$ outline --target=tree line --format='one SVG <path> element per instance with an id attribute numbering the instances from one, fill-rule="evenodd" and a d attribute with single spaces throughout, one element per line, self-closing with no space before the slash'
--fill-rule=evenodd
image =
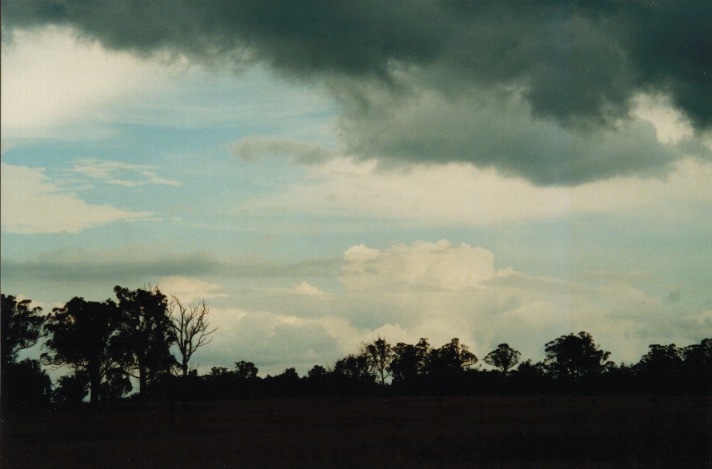
<path id="1" fill-rule="evenodd" d="M 150 398 L 153 390 L 170 376 L 181 376 L 184 383 L 189 373 L 189 363 L 196 350 L 208 343 L 213 332 L 207 320 L 208 308 L 205 302 L 185 306 L 176 296 L 170 299 L 156 287 L 132 290 L 118 286 L 113 289 L 117 300 L 90 301 L 75 296 L 63 306 L 55 308 L 47 315 L 43 315 L 41 307 L 33 307 L 29 299 L 19 300 L 14 296 L 2 294 L 0 331 L 2 340 L 2 367 L 1 380 L 3 405 L 52 400 L 59 402 L 83 401 L 88 394 L 91 404 L 125 398 L 133 389 L 132 378 L 138 381 L 138 397 L 144 400 Z M 18 360 L 19 352 L 35 345 L 44 338 L 42 358 Z M 68 368 L 69 374 L 61 376 L 53 390 L 51 381 L 42 366 Z M 172 352 L 172 348 L 178 350 L 176 356 Z"/>
<path id="2" fill-rule="evenodd" d="M 504 342 L 484 356 L 483 361 L 493 369 L 481 369 L 478 357 L 456 337 L 439 347 L 433 347 L 425 337 L 414 344 L 400 342 L 392 345 L 383 337 L 361 344 L 357 352 L 337 360 L 332 366 L 315 365 L 301 378 L 293 367 L 275 376 L 259 377 L 256 364 L 245 360 L 235 362 L 234 368 L 214 367 L 204 376 L 190 367 L 191 358 L 198 349 L 208 344 L 215 330 L 208 322 L 209 309 L 205 302 L 185 305 L 176 297 L 167 298 L 157 287 L 131 290 L 118 286 L 113 289 L 116 298 L 98 302 L 76 297 L 46 315 L 28 299 L 2 295 L 2 344 L 1 397 L 4 405 L 56 402 L 60 403 L 81 402 L 87 399 L 93 404 L 124 399 L 182 401 L 193 399 L 215 399 L 276 396 L 325 396 L 385 394 L 435 394 L 601 392 L 623 393 L 638 392 L 679 392 L 710 393 L 712 389 L 712 338 L 687 346 L 652 344 L 637 364 L 619 365 L 609 360 L 610 352 L 601 349 L 588 332 L 563 335 L 544 344 L 545 360 L 538 362 L 522 361 L 521 353 Z M 36 345 L 41 339 L 45 350 L 40 359 L 18 359 L 20 352 Z M 62 367 L 70 371 L 53 385 L 44 367 Z"/>

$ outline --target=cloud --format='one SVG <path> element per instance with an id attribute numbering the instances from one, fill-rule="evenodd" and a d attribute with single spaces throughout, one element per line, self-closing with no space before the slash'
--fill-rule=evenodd
<path id="1" fill-rule="evenodd" d="M 67 27 L 51 26 L 29 30 L 19 30 L 9 33 L 3 26 L 2 59 L 2 136 L 3 152 L 8 147 L 21 145 L 25 139 L 82 140 L 102 140 L 120 135 L 127 130 L 126 124 L 156 126 L 167 128 L 211 129 L 239 123 L 257 132 L 268 133 L 276 127 L 285 134 L 300 138 L 311 137 L 325 130 L 324 116 L 332 109 L 332 102 L 315 87 L 311 89 L 275 80 L 260 65 L 244 71 L 237 82 L 231 70 L 196 66 L 180 55 L 170 53 L 139 57 L 126 51 L 108 50 L 96 39 Z"/>
<path id="2" fill-rule="evenodd" d="M 342 133 L 349 151 L 370 158 L 439 162 L 460 161 L 519 175 L 539 184 L 573 184 L 625 175 L 666 172 L 681 155 L 658 141 L 652 128 L 634 114 L 640 94 L 661 95 L 689 122 L 696 140 L 712 127 L 712 45 L 709 41 L 709 9 L 706 1 L 649 3 L 633 0 L 612 3 L 580 2 L 528 2 L 512 1 L 467 3 L 431 0 L 419 3 L 375 0 L 358 3 L 301 2 L 284 6 L 283 2 L 162 2 L 142 3 L 110 2 L 72 3 L 40 0 L 3 3 L 3 32 L 10 39 L 25 29 L 51 24 L 69 27 L 109 48 L 142 56 L 180 56 L 210 66 L 227 63 L 240 69 L 260 63 L 291 79 L 328 84 L 340 104 Z"/>
<path id="3" fill-rule="evenodd" d="M 141 165 L 115 161 L 85 159 L 75 161 L 71 171 L 88 178 L 97 180 L 103 183 L 127 187 L 134 187 L 148 184 L 178 186 L 183 185 L 180 181 L 160 176 L 156 173 L 156 167 L 149 165 Z"/>
<path id="4" fill-rule="evenodd" d="M 58 139 L 88 138 L 93 139 L 105 137 L 113 131 L 106 124 L 106 104 L 117 99 L 123 99 L 132 94 L 140 94 L 156 84 L 156 77 L 166 73 L 157 73 L 160 67 L 141 60 L 127 53 L 116 53 L 108 55 L 96 41 L 80 41 L 65 28 L 50 27 L 42 30 L 40 34 L 23 31 L 14 32 L 9 42 L 3 32 L 2 57 L 3 64 L 2 83 L 2 126 L 3 140 L 25 138 L 51 137 Z"/>
<path id="5" fill-rule="evenodd" d="M 296 368 L 303 375 L 315 364 L 328 365 L 343 353 L 337 342 L 318 321 L 291 316 L 272 312 L 211 308 L 211 325 L 219 327 L 210 345 L 200 350 L 195 359 L 197 363 L 216 364 L 232 368 L 235 362 L 242 360 L 254 362 L 260 370 L 260 375 L 281 373 L 287 366 Z"/>
<path id="6" fill-rule="evenodd" d="M 709 206 L 712 202 L 708 188 L 712 181 L 712 163 L 690 158 L 678 160 L 668 176 L 655 178 L 621 177 L 569 187 L 540 187 L 520 178 L 504 177 L 492 169 L 481 169 L 462 163 L 433 166 L 421 164 L 408 167 L 384 168 L 374 161 L 361 161 L 340 157 L 323 164 L 308 166 L 306 184 L 280 186 L 276 191 L 235 205 L 233 211 L 240 214 L 298 215 L 383 219 L 393 223 L 405 223 L 472 226 L 481 226 L 514 221 L 561 217 L 590 213 L 638 211 L 664 211 L 672 218 L 682 216 L 695 206 Z"/>
<path id="7" fill-rule="evenodd" d="M 102 282 L 110 284 L 109 288 L 117 283 L 128 282 L 140 284 L 146 282 L 156 283 L 156 279 L 164 277 L 199 275 L 207 275 L 222 271 L 224 265 L 205 253 L 172 254 L 148 245 L 128 245 L 105 250 L 79 249 L 63 249 L 46 252 L 34 260 L 19 261 L 2 257 L 3 273 L 9 279 L 19 280 L 40 279 L 65 283 L 72 282 L 77 284 L 97 282 Z"/>
<path id="8" fill-rule="evenodd" d="M 471 163 L 480 168 L 495 167 L 500 175 L 523 177 L 538 185 L 570 185 L 628 175 L 654 176 L 668 173 L 676 161 L 688 153 L 683 146 L 686 141 L 664 144 L 659 141 L 654 124 L 640 117 L 618 120 L 614 123 L 598 128 L 569 128 L 549 119 L 533 119 L 531 105 L 525 99 L 522 92 L 472 88 L 458 93 L 457 100 L 439 90 L 423 88 L 408 95 L 381 94 L 367 90 L 361 93 L 349 88 L 341 121 L 347 153 L 363 159 L 378 157 L 385 161 L 403 164 L 441 164 L 449 162 Z M 701 156 L 710 157 L 709 150 L 701 147 L 695 152 Z"/>
<path id="9" fill-rule="evenodd" d="M 592 280 L 538 277 L 507 267 L 496 267 L 494 254 L 482 248 L 443 242 L 432 243 L 419 241 L 409 244 L 399 244 L 382 251 L 359 245 L 347 250 L 340 279 L 346 289 L 341 301 L 354 305 L 344 313 L 365 337 L 364 331 L 390 330 L 411 341 L 427 336 L 435 345 L 458 336 L 472 346 L 478 354 L 484 354 L 505 340 L 531 358 L 541 359 L 544 342 L 560 335 L 583 330 L 591 332 L 601 345 L 614 352 L 614 360 L 636 361 L 649 344 L 664 341 L 692 343 L 701 339 L 699 327 L 710 322 L 709 312 L 691 304 L 678 304 L 667 301 L 667 289 L 659 295 L 649 292 L 659 290 L 660 280 L 646 274 L 598 276 Z M 331 312 L 342 310 L 330 305 Z"/>
<path id="10" fill-rule="evenodd" d="M 350 248 L 344 255 L 345 264 L 339 277 L 347 291 L 362 290 L 372 291 L 400 286 L 401 288 L 459 290 L 468 287 L 475 287 L 483 281 L 494 277 L 497 273 L 494 267 L 494 254 L 481 248 L 474 248 L 465 244 L 454 246 L 445 239 L 435 243 L 416 242 L 410 245 L 401 244 L 393 246 L 387 251 L 374 250 L 361 245 Z"/>
<path id="11" fill-rule="evenodd" d="M 256 257 L 219 257 L 207 252 L 187 252 L 175 253 L 161 246 L 146 243 L 116 246 L 109 249 L 61 249 L 49 251 L 32 260 L 16 260 L 3 256 L 2 260 L 3 272 L 9 278 L 24 279 L 39 278 L 47 280 L 83 282 L 102 281 L 114 282 L 127 280 L 133 283 L 151 282 L 155 284 L 157 279 L 162 278 L 186 287 L 190 284 L 177 281 L 203 276 L 227 276 L 231 278 L 253 279 L 262 283 L 271 278 L 298 278 L 326 276 L 338 272 L 339 259 L 330 259 L 294 262 L 275 262 Z"/>
<path id="12" fill-rule="evenodd" d="M 211 283 L 195 278 L 183 276 L 169 276 L 159 278 L 156 284 L 164 294 L 168 295 L 175 296 L 182 302 L 187 303 L 209 299 L 227 297 L 221 285 Z"/>
<path id="13" fill-rule="evenodd" d="M 51 182 L 41 169 L 18 166 L 2 163 L 2 230 L 8 232 L 29 234 L 42 233 L 74 233 L 95 226 L 120 221 L 134 221 L 151 217 L 151 212 L 138 212 L 119 209 L 108 205 L 90 205 L 74 194 L 64 191 Z"/>
<path id="14" fill-rule="evenodd" d="M 319 296 L 324 295 L 324 292 L 317 288 L 312 285 L 306 281 L 304 281 L 294 287 L 294 290 L 297 294 L 309 296 Z"/>
<path id="15" fill-rule="evenodd" d="M 227 334 L 226 343 L 238 343 L 235 334 L 246 334 L 263 320 L 266 340 L 248 348 L 255 358 L 260 352 L 271 356 L 267 362 L 283 363 L 294 354 L 300 356 L 321 333 L 332 344 L 316 363 L 328 365 L 341 356 L 355 351 L 359 343 L 381 336 L 392 342 L 403 341 L 412 343 L 425 336 L 436 347 L 457 336 L 481 357 L 504 341 L 521 351 L 527 359 L 542 360 L 544 343 L 561 335 L 584 330 L 593 334 L 599 344 L 614 353 L 613 360 L 630 362 L 639 359 L 650 343 L 670 341 L 687 344 L 700 341 L 700 332 L 710 320 L 709 312 L 693 305 L 673 303 L 651 291 L 669 292 L 669 286 L 647 272 L 594 274 L 573 279 L 535 276 L 509 267 L 498 267 L 494 254 L 484 248 L 442 240 L 438 242 L 417 241 L 409 244 L 396 244 L 382 250 L 358 244 L 346 250 L 339 275 L 344 290 L 332 289 L 318 295 L 304 294 L 308 281 L 291 290 L 276 290 L 266 286 L 255 286 L 253 290 L 243 290 L 233 298 L 249 321 L 238 325 L 221 327 L 221 333 Z M 292 345 L 296 329 L 305 332 L 304 345 Z M 290 347 L 273 346 L 271 342 L 287 342 Z M 253 344 L 256 339 L 243 338 L 243 342 Z M 306 366 L 309 360 L 298 359 Z"/>
<path id="16" fill-rule="evenodd" d="M 233 366 L 235 360 L 255 361 L 263 373 L 279 373 L 287 366 L 295 366 L 302 375 L 314 364 L 329 366 L 337 359 L 358 349 L 358 343 L 380 336 L 392 342 L 402 341 L 413 343 L 424 336 L 436 347 L 457 336 L 481 357 L 504 341 L 522 352 L 524 358 L 542 359 L 544 343 L 561 335 L 586 329 L 604 349 L 611 350 L 615 361 L 637 361 L 651 343 L 695 344 L 712 325 L 712 311 L 689 286 L 672 284 L 646 271 L 577 273 L 569 277 L 541 277 L 522 270 L 519 266 L 501 265 L 493 251 L 482 247 L 443 240 L 400 243 L 378 248 L 358 244 L 346 249 L 339 262 L 306 268 L 271 263 L 268 277 L 258 261 L 246 259 L 218 260 L 206 254 L 172 254 L 149 245 L 103 251 L 54 251 L 33 262 L 2 260 L 3 288 L 12 291 L 18 286 L 37 285 L 26 280 L 49 279 L 36 291 L 21 290 L 32 299 L 47 304 L 76 295 L 94 299 L 107 298 L 116 284 L 136 289 L 158 284 L 164 293 L 176 293 L 183 301 L 207 300 L 211 324 L 218 327 L 212 343 L 195 357 L 197 366 Z M 669 300 L 670 291 L 680 291 L 678 302 Z M 318 288 L 310 275 L 320 275 Z M 235 274 L 237 264 L 242 266 L 239 275 Z"/>
<path id="17" fill-rule="evenodd" d="M 333 157 L 333 154 L 320 145 L 283 138 L 273 137 L 249 137 L 243 139 L 236 143 L 233 150 L 235 155 L 246 161 L 254 161 L 261 158 L 270 157 L 286 157 L 291 158 L 292 162 L 299 164 L 317 164 L 326 162 Z"/>
<path id="18" fill-rule="evenodd" d="M 279 290 L 259 283 L 248 289 L 243 287 L 231 299 L 241 313 L 223 320 L 220 312 L 213 316 L 216 325 L 220 324 L 220 342 L 212 352 L 220 363 L 230 364 L 237 359 L 260 361 L 278 372 L 287 364 L 305 371 L 313 364 L 331 365 L 337 359 L 356 350 L 359 343 L 381 336 L 393 343 L 400 341 L 412 343 L 425 336 L 436 347 L 457 336 L 481 357 L 504 341 L 522 352 L 525 358 L 542 359 L 544 343 L 561 335 L 584 330 L 590 332 L 602 347 L 613 352 L 612 360 L 636 362 L 651 343 L 695 344 L 712 321 L 709 309 L 692 301 L 671 302 L 666 296 L 673 286 L 647 272 L 597 272 L 565 278 L 535 276 L 508 266 L 497 266 L 495 254 L 484 248 L 442 240 L 438 242 L 417 241 L 409 244 L 395 244 L 382 250 L 357 244 L 345 251 L 338 278 L 344 289 L 319 290 L 324 294 L 306 294 L 313 286 L 306 281 L 295 288 Z"/>

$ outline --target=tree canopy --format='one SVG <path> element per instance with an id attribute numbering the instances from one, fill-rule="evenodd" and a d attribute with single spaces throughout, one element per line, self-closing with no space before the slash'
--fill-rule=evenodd
<path id="1" fill-rule="evenodd" d="M 0 337 L 2 364 L 15 363 L 19 351 L 35 346 L 40 336 L 44 319 L 41 308 L 37 306 L 33 307 L 31 299 L 17 300 L 16 296 L 2 294 L 0 306 Z"/>
<path id="2" fill-rule="evenodd" d="M 107 381 L 118 383 L 122 378 L 123 370 L 122 361 L 123 357 L 119 346 L 119 336 L 122 325 L 121 316 L 116 304 L 109 299 L 104 302 L 88 301 L 76 296 L 60 308 L 54 308 L 47 320 L 46 329 L 50 334 L 46 345 L 53 353 L 44 355 L 45 360 L 50 364 L 58 366 L 70 365 L 76 373 L 85 373 L 89 381 L 91 402 L 97 404 L 100 398 L 102 382 Z"/>
<path id="3" fill-rule="evenodd" d="M 132 290 L 116 286 L 114 291 L 118 300 L 118 306 L 121 316 L 119 336 L 117 340 L 129 369 L 138 371 L 139 387 L 140 396 L 146 397 L 150 383 L 171 371 L 171 367 L 177 362 L 170 352 L 170 347 L 175 339 L 169 314 L 167 297 L 156 287 L 152 288 Z"/>
<path id="4" fill-rule="evenodd" d="M 589 333 L 583 331 L 575 335 L 573 333 L 561 336 L 554 340 L 546 343 L 545 348 L 546 358 L 544 363 L 548 371 L 557 379 L 569 381 L 591 376 L 600 375 L 605 369 L 611 352 L 600 350 Z"/>
<path id="5" fill-rule="evenodd" d="M 521 353 L 513 349 L 508 344 L 504 343 L 498 345 L 497 349 L 490 352 L 485 356 L 484 361 L 488 364 L 497 368 L 505 375 L 520 361 Z"/>

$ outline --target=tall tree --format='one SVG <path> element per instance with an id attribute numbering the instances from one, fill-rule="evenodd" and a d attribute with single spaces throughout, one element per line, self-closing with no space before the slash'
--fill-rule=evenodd
<path id="1" fill-rule="evenodd" d="M 366 356 L 361 354 L 357 355 L 350 354 L 350 355 L 336 361 L 334 368 L 334 374 L 354 383 L 374 383 L 375 376 L 371 371 Z"/>
<path id="2" fill-rule="evenodd" d="M 428 355 L 426 365 L 428 374 L 436 376 L 441 376 L 445 375 L 450 376 L 458 374 L 468 369 L 478 361 L 474 353 L 470 352 L 467 346 L 460 343 L 459 338 L 453 338 L 450 342 L 436 349 L 432 349 Z"/>
<path id="3" fill-rule="evenodd" d="M 425 372 L 426 362 L 431 349 L 427 339 L 422 337 L 417 344 L 398 343 L 393 349 L 393 358 L 390 365 L 392 375 L 394 383 L 402 384 L 412 382 Z"/>
<path id="4" fill-rule="evenodd" d="M 0 352 L 3 365 L 15 363 L 19 352 L 35 345 L 42 333 L 42 326 L 45 319 L 41 314 L 43 310 L 38 306 L 32 307 L 30 298 L 18 301 L 15 296 L 1 294 L 0 313 Z"/>
<path id="5" fill-rule="evenodd" d="M 606 362 L 611 352 L 600 350 L 589 333 L 583 331 L 577 335 L 571 334 L 562 336 L 545 344 L 546 357 L 544 363 L 547 370 L 555 379 L 566 380 L 577 380 L 584 377 L 600 375 L 612 363 Z"/>
<path id="6" fill-rule="evenodd" d="M 705 338 L 699 344 L 695 344 L 685 347 L 682 351 L 685 367 L 703 370 L 707 370 L 708 372 L 712 372 L 712 338 Z"/>
<path id="7" fill-rule="evenodd" d="M 391 374 L 391 363 L 394 357 L 393 348 L 384 338 L 379 338 L 370 343 L 362 343 L 361 348 L 361 354 L 365 356 L 371 372 L 375 373 L 381 385 L 385 385 L 386 380 Z"/>
<path id="8" fill-rule="evenodd" d="M 508 344 L 504 343 L 503 344 L 499 344 L 497 348 L 486 355 L 484 359 L 485 363 L 486 363 L 497 368 L 505 375 L 520 361 L 521 353 L 513 349 Z"/>
<path id="9" fill-rule="evenodd" d="M 324 367 L 319 365 L 315 365 L 308 371 L 307 375 L 308 379 L 313 380 L 323 380 L 329 375 L 329 371 Z"/>
<path id="10" fill-rule="evenodd" d="M 712 393 L 712 338 L 705 338 L 698 344 L 694 344 L 683 348 L 682 353 L 684 361 L 683 364 L 690 385 L 704 392 Z"/>
<path id="11" fill-rule="evenodd" d="M 0 294 L 0 393 L 3 408 L 18 405 L 36 403 L 49 400 L 51 390 L 51 380 L 41 366 L 38 360 L 28 358 L 18 362 L 19 353 L 34 346 L 42 335 L 42 326 L 45 320 L 40 307 L 32 305 L 30 299 L 18 300 L 15 296 Z"/>
<path id="12" fill-rule="evenodd" d="M 122 316 L 120 336 L 119 341 L 129 368 L 138 372 L 139 386 L 139 393 L 142 398 L 146 398 L 150 384 L 164 374 L 168 374 L 175 361 L 170 352 L 170 348 L 174 340 L 166 296 L 156 287 L 145 289 L 130 290 L 116 285 L 114 291 L 118 300 L 118 307 Z"/>
<path id="13" fill-rule="evenodd" d="M 238 379 L 243 380 L 252 380 L 256 379 L 259 371 L 253 362 L 248 362 L 243 360 L 235 363 L 235 374 Z"/>
<path id="14" fill-rule="evenodd" d="M 648 375 L 654 375 L 670 377 L 681 370 L 683 362 L 682 354 L 682 350 L 678 348 L 675 344 L 664 345 L 658 344 L 651 344 L 648 351 L 641 359 L 637 366 L 639 372 Z"/>
<path id="15" fill-rule="evenodd" d="M 115 303 L 110 300 L 104 302 L 88 301 L 76 296 L 60 308 L 54 308 L 45 325 L 47 331 L 51 334 L 47 341 L 46 346 L 55 353 L 42 355 L 49 364 L 60 366 L 67 365 L 73 368 L 75 375 L 84 375 L 88 378 L 90 393 L 90 402 L 95 406 L 99 401 L 103 381 L 116 381 L 116 376 L 122 375 L 121 357 L 116 347 L 116 343 L 121 326 L 121 317 Z"/>
<path id="16" fill-rule="evenodd" d="M 208 307 L 204 301 L 198 304 L 184 305 L 181 302 L 176 296 L 172 296 L 168 307 L 171 323 L 172 338 L 178 348 L 180 355 L 179 365 L 181 369 L 181 373 L 184 380 L 187 378 L 189 370 L 189 363 L 194 353 L 201 347 L 208 344 L 212 340 L 209 336 L 215 332 L 217 328 L 211 328 L 207 318 L 209 311 Z"/>

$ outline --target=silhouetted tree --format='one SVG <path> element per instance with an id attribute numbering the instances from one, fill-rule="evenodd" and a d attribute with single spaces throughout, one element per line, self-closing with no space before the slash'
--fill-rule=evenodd
<path id="1" fill-rule="evenodd" d="M 307 377 L 311 380 L 318 380 L 323 379 L 329 375 L 328 370 L 322 366 L 318 365 L 314 365 L 307 373 Z"/>
<path id="2" fill-rule="evenodd" d="M 43 310 L 39 307 L 32 307 L 31 300 L 27 299 L 18 301 L 15 296 L 0 294 L 0 396 L 2 400 L 3 406 L 42 401 L 48 398 L 48 386 L 52 384 L 37 360 L 26 359 L 18 363 L 17 361 L 19 352 L 34 346 L 42 335 L 42 326 L 45 319 L 41 314 Z"/>
<path id="3" fill-rule="evenodd" d="M 294 367 L 290 367 L 285 369 L 285 370 L 282 374 L 278 375 L 277 376 L 277 377 L 281 377 L 288 380 L 298 380 L 299 376 Z"/>
<path id="4" fill-rule="evenodd" d="M 375 376 L 371 371 L 366 355 L 358 354 L 360 355 L 350 355 L 337 361 L 334 368 L 334 374 L 336 375 L 357 383 L 363 383 L 372 382 L 375 380 Z"/>
<path id="5" fill-rule="evenodd" d="M 101 384 L 101 393 L 102 399 L 109 401 L 119 400 L 127 394 L 133 389 L 129 376 L 124 373 L 111 373 Z"/>
<path id="6" fill-rule="evenodd" d="M 485 356 L 484 361 L 488 364 L 497 368 L 505 375 L 518 363 L 521 356 L 521 353 L 511 348 L 508 344 L 504 343 L 505 344 L 499 344 L 497 348 Z"/>
<path id="7" fill-rule="evenodd" d="M 167 307 L 171 321 L 171 339 L 176 345 L 180 355 L 178 363 L 181 371 L 181 385 L 183 389 L 183 405 L 186 406 L 188 398 L 188 381 L 190 360 L 196 351 L 211 341 L 210 335 L 215 332 L 217 328 L 210 329 L 207 317 L 209 309 L 204 301 L 198 304 L 184 305 L 175 295 Z"/>
<path id="8" fill-rule="evenodd" d="M 189 367 L 189 363 L 194 353 L 201 347 L 210 343 L 211 339 L 209 336 L 217 330 L 217 328 L 210 328 L 210 324 L 207 320 L 207 316 L 209 309 L 204 301 L 197 304 L 183 305 L 177 297 L 173 296 L 171 302 L 169 303 L 168 310 L 171 320 L 171 324 L 172 338 L 178 348 L 180 355 L 179 365 L 184 378 L 188 375 Z"/>
<path id="9" fill-rule="evenodd" d="M 686 347 L 682 350 L 682 354 L 685 366 L 687 367 L 699 369 L 706 369 L 712 372 L 712 338 L 705 338 L 698 344 L 694 344 Z"/>
<path id="10" fill-rule="evenodd" d="M 245 380 L 249 380 L 257 378 L 258 370 L 254 363 L 245 361 L 235 362 L 235 371 L 237 379 Z"/>
<path id="11" fill-rule="evenodd" d="M 52 388 L 51 380 L 47 374 L 42 368 L 38 360 L 28 358 L 8 365 L 3 370 L 3 379 L 7 380 L 8 384 L 3 390 L 2 398 L 5 405 L 13 405 L 11 406 L 42 404 L 50 401 Z"/>
<path id="12" fill-rule="evenodd" d="M 142 399 L 146 398 L 149 385 L 162 374 L 168 374 L 175 360 L 169 351 L 174 339 L 171 327 L 171 319 L 168 313 L 168 305 L 166 296 L 157 288 L 131 290 L 117 286 L 113 288 L 118 300 L 118 307 L 122 316 L 119 342 L 123 351 L 129 369 L 138 371 L 139 387 L 139 393 Z"/>
<path id="13" fill-rule="evenodd" d="M 460 343 L 459 338 L 453 338 L 449 343 L 445 344 L 439 348 L 431 350 L 427 357 L 426 366 L 428 374 L 435 376 L 451 376 L 456 375 L 468 369 L 478 361 L 474 353 L 470 352 L 467 346 Z"/>
<path id="14" fill-rule="evenodd" d="M 379 338 L 370 343 L 362 343 L 361 348 L 361 354 L 365 356 L 371 373 L 375 373 L 381 385 L 385 385 L 386 380 L 391 374 L 391 363 L 394 357 L 393 349 L 391 345 L 387 343 L 385 339 Z"/>
<path id="15" fill-rule="evenodd" d="M 112 375 L 123 374 L 121 359 L 116 343 L 121 325 L 121 316 L 114 302 L 110 300 L 104 302 L 88 301 L 76 296 L 60 308 L 54 308 L 45 325 L 47 331 L 51 334 L 47 341 L 46 346 L 55 353 L 50 354 L 44 353 L 43 357 L 49 364 L 57 366 L 67 365 L 73 368 L 74 373 L 85 373 L 88 379 L 90 388 L 90 402 L 95 405 L 99 402 L 102 381 L 106 379 L 114 379 Z"/>
<path id="16" fill-rule="evenodd" d="M 221 376 L 225 375 L 229 373 L 229 370 L 225 367 L 211 367 L 210 376 Z"/>
<path id="17" fill-rule="evenodd" d="M 581 378 L 599 375 L 605 370 L 610 352 L 599 349 L 590 334 L 582 331 L 577 335 L 571 334 L 562 336 L 545 344 L 546 359 L 544 363 L 547 371 L 556 379 L 567 381 L 577 380 Z"/>
<path id="18" fill-rule="evenodd" d="M 335 375 L 325 367 L 319 365 L 315 365 L 307 372 L 306 381 L 306 388 L 310 395 L 317 396 L 330 395 L 334 394 L 333 390 Z"/>
<path id="19" fill-rule="evenodd" d="M 393 356 L 390 366 L 394 384 L 412 383 L 425 372 L 426 362 L 431 349 L 427 339 L 421 338 L 416 345 L 404 343 L 398 343 L 393 349 Z"/>
<path id="20" fill-rule="evenodd" d="M 523 376 L 532 377 L 539 377 L 544 376 L 546 370 L 545 365 L 541 362 L 531 363 L 533 362 L 529 359 L 521 363 L 517 369 L 517 373 Z"/>
<path id="21" fill-rule="evenodd" d="M 674 344 L 665 345 L 655 344 L 651 344 L 648 351 L 641 359 L 638 364 L 638 368 L 641 372 L 659 375 L 670 375 L 680 371 L 682 367 L 683 362 L 681 350 Z"/>
<path id="22" fill-rule="evenodd" d="M 87 374 L 81 371 L 78 371 L 73 374 L 59 377 L 57 384 L 58 384 L 53 393 L 53 401 L 60 403 L 81 403 L 89 390 L 89 379 Z"/>
<path id="23" fill-rule="evenodd" d="M 705 338 L 698 344 L 694 344 L 686 347 L 682 350 L 683 362 L 683 366 L 689 382 L 689 386 L 696 391 L 709 393 L 712 392 L 712 338 Z"/>
<path id="24" fill-rule="evenodd" d="M 0 294 L 0 341 L 1 347 L 0 352 L 3 365 L 15 363 L 19 351 L 32 347 L 36 344 L 42 332 L 42 325 L 45 319 L 41 314 L 43 310 L 39 307 L 32 307 L 30 298 L 18 301 L 15 296 Z"/>
<path id="25" fill-rule="evenodd" d="M 682 372 L 683 363 L 682 352 L 675 344 L 664 345 L 658 344 L 651 344 L 648 351 L 641 359 L 635 367 L 635 369 L 640 385 L 647 389 L 663 391 L 675 391 L 685 387 L 686 384 L 683 379 Z"/>

